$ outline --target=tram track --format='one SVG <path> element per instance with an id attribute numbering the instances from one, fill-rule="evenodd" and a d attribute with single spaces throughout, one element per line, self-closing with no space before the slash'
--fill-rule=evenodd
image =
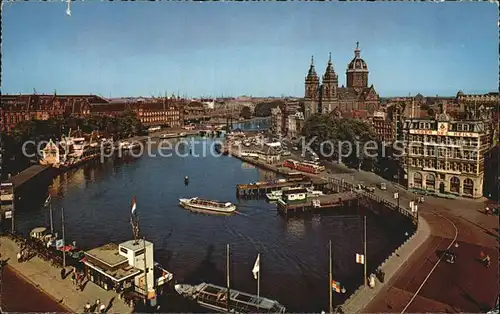
<path id="1" fill-rule="evenodd" d="M 404 314 L 408 308 L 413 302 L 418 295 L 429 279 L 434 271 L 440 263 L 442 260 L 445 254 L 441 254 L 441 255 L 437 261 L 427 275 L 416 291 L 406 305 L 400 313 L 400 314 Z M 434 214 L 439 216 L 443 218 L 452 225 L 455 231 L 455 234 L 453 239 L 449 244 L 445 250 L 449 250 L 456 242 L 459 232 L 457 226 L 450 219 L 439 213 L 438 212 L 431 209 L 426 209 L 429 211 L 433 212 Z M 439 243 L 441 244 L 444 240 L 444 239 Z"/>

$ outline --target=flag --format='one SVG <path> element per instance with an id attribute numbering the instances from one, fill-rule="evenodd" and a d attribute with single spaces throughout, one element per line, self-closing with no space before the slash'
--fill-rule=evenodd
<path id="1" fill-rule="evenodd" d="M 361 254 L 356 253 L 356 263 L 363 264 L 364 264 L 364 256 L 365 255 Z"/>
<path id="2" fill-rule="evenodd" d="M 136 197 L 134 196 L 132 200 L 131 213 L 133 215 L 137 214 L 136 213 Z"/>
<path id="3" fill-rule="evenodd" d="M 51 195 L 49 194 L 45 201 L 44 205 L 45 207 L 49 206 L 49 205 L 51 201 Z"/>
<path id="4" fill-rule="evenodd" d="M 335 292 L 340 293 L 341 291 L 341 289 L 340 282 L 333 280 L 332 281 L 332 288 Z"/>
<path id="5" fill-rule="evenodd" d="M 258 254 L 257 258 L 254 265 L 252 272 L 253 274 L 255 279 L 259 278 L 257 277 L 259 272 L 260 272 L 260 254 Z"/>

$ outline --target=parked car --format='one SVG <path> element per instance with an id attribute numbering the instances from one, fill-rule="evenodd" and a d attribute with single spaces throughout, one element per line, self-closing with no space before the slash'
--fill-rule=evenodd
<path id="1" fill-rule="evenodd" d="M 379 188 L 382 190 L 387 190 L 387 188 L 386 183 L 382 182 L 379 184 Z"/>

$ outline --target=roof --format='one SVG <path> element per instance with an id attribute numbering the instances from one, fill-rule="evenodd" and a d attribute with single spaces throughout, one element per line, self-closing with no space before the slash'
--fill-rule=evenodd
<path id="1" fill-rule="evenodd" d="M 128 261 L 127 258 L 119 254 L 118 247 L 115 243 L 111 243 L 104 245 L 85 252 L 85 255 L 105 264 L 110 267 L 114 267 Z"/>
<path id="2" fill-rule="evenodd" d="M 138 240 L 137 242 L 133 240 L 130 240 L 122 243 L 120 243 L 119 247 L 122 247 L 135 252 L 136 251 L 143 249 L 146 245 L 146 247 L 154 245 L 151 242 L 143 240 Z"/>

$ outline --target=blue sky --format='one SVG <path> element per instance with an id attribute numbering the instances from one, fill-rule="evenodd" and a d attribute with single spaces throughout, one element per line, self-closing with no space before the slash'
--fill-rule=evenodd
<path id="1" fill-rule="evenodd" d="M 239 95 L 270 96 L 290 95 L 303 97 L 305 76 L 309 67 L 310 57 L 314 55 L 317 72 L 322 76 L 330 52 L 341 85 L 345 83 L 345 70 L 358 40 L 370 72 L 369 81 L 383 97 L 421 93 L 425 95 L 455 95 L 460 88 L 467 93 L 480 93 L 498 90 L 498 6 L 490 3 L 422 3 L 400 2 L 395 3 L 281 2 L 232 2 L 206 3 L 184 2 L 72 2 L 72 17 L 65 15 L 66 3 L 47 3 L 31 1 L 5 4 L 3 12 L 3 40 L 2 49 L 3 93 L 32 93 L 34 87 L 38 93 L 56 93 L 100 94 L 106 97 L 159 95 L 165 92 L 191 96 L 235 96 Z"/>

